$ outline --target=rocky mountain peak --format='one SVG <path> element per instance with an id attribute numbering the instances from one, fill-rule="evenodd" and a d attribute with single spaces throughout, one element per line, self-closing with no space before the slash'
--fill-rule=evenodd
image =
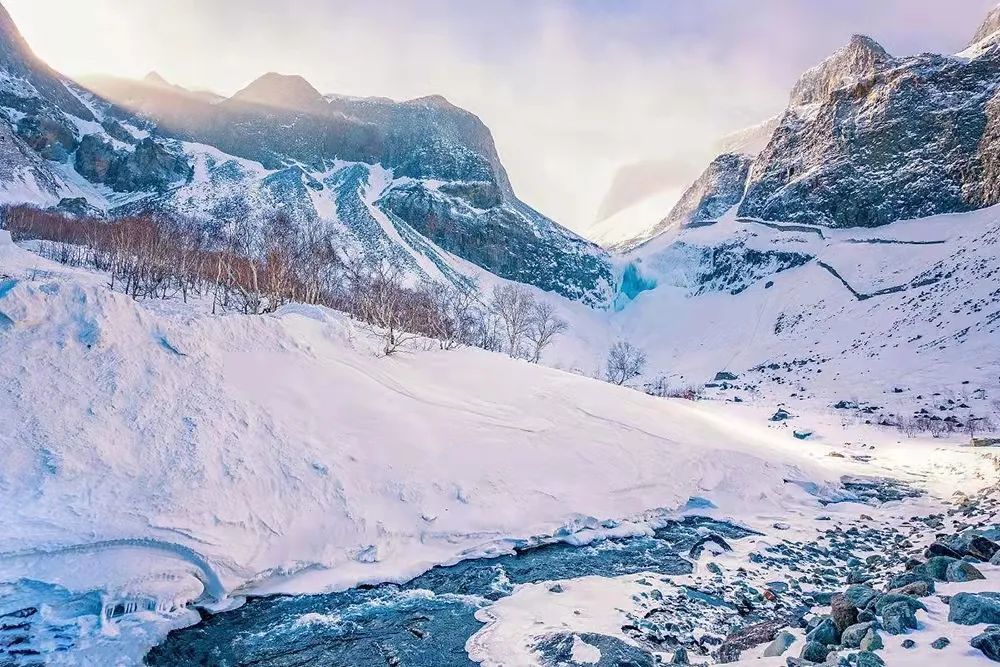
<path id="1" fill-rule="evenodd" d="M 839 49 L 820 64 L 804 73 L 792 90 L 790 104 L 796 106 L 820 102 L 828 98 L 831 92 L 852 82 L 872 76 L 885 64 L 891 61 L 892 57 L 880 44 L 870 37 L 863 35 L 853 35 L 847 45 Z"/>
<path id="2" fill-rule="evenodd" d="M 991 38 L 995 41 L 1000 39 L 1000 4 L 993 8 L 977 30 L 970 45 L 978 44 Z"/>
<path id="3" fill-rule="evenodd" d="M 247 104 L 251 104 L 281 109 L 306 109 L 324 101 L 323 95 L 304 78 L 298 75 L 288 75 L 270 72 L 260 77 L 234 95 L 231 100 Z"/>
<path id="4" fill-rule="evenodd" d="M 63 77 L 49 67 L 35 55 L 5 8 L 0 3 L 0 69 L 15 77 L 28 81 L 41 97 L 46 98 L 62 110 L 87 120 L 93 120 L 93 115 L 65 85 Z M 36 100 L 30 94 L 26 97 L 20 95 L 7 99 L 7 104 L 20 110 L 30 112 L 34 110 Z"/>
<path id="5" fill-rule="evenodd" d="M 143 83 L 154 86 L 169 87 L 171 84 L 156 71 L 150 71 L 142 80 Z"/>

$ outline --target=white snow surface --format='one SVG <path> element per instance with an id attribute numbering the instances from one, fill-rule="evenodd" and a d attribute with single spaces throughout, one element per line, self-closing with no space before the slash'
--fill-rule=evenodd
<path id="1" fill-rule="evenodd" d="M 0 499 L 8 514 L 8 528 L 0 537 L 0 579 L 26 575 L 42 561 L 97 551 L 112 557 L 123 550 L 150 550 L 179 561 L 207 586 L 206 597 L 219 599 L 235 591 L 316 591 L 411 577 L 433 565 L 510 548 L 512 541 L 598 527 L 598 518 L 654 518 L 700 495 L 733 512 L 787 502 L 787 479 L 833 482 L 840 473 L 835 463 L 818 462 L 763 428 L 723 419 L 686 402 L 655 399 L 631 390 L 476 350 L 412 352 L 389 358 L 376 357 L 367 333 L 342 316 L 320 308 L 288 307 L 271 316 L 179 317 L 156 313 L 84 276 L 52 267 L 33 279 L 22 272 L 43 262 L 4 240 L 0 268 L 11 275 L 0 290 L 0 380 L 3 468 L 0 472 Z M 155 573 L 141 571 L 142 558 L 106 572 L 107 585 L 124 585 Z M 66 571 L 55 582 L 72 588 L 79 573 Z"/>

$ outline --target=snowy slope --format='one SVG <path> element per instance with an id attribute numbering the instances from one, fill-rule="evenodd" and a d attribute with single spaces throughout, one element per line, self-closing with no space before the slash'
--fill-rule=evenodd
<path id="1" fill-rule="evenodd" d="M 882 409 L 867 418 L 908 416 L 924 407 L 939 418 L 995 415 L 1000 412 L 1000 291 L 996 288 L 1000 269 L 1000 207 L 900 222 L 874 230 L 839 230 L 737 219 L 732 212 L 713 225 L 679 231 L 648 243 L 626 256 L 633 283 L 644 289 L 610 318 L 612 329 L 643 347 L 649 356 L 647 380 L 664 373 L 674 386 L 709 384 L 719 370 L 740 375 L 736 390 L 719 390 L 719 397 L 774 401 L 789 400 L 828 407 L 840 401 L 866 401 Z"/>
<path id="2" fill-rule="evenodd" d="M 7 461 L 0 474 L 0 494 L 9 522 L 0 540 L 0 580 L 35 577 L 80 593 L 98 589 L 107 601 L 139 601 L 166 614 L 158 621 L 180 623 L 173 610 L 196 598 L 218 604 L 237 591 L 316 590 L 411 577 L 434 564 L 507 549 L 545 536 L 601 533 L 609 519 L 640 521 L 627 532 L 685 505 L 692 496 L 709 497 L 725 513 L 809 501 L 789 479 L 823 485 L 839 479 L 838 463 L 802 453 L 795 441 L 760 426 L 718 418 L 690 403 L 649 398 L 641 393 L 476 350 L 421 351 L 390 358 L 375 357 L 369 335 L 341 316 L 318 308 L 288 307 L 271 317 L 160 315 L 107 288 L 92 274 L 65 271 L 15 247 L 4 234 L 0 244 L 0 304 L 0 418 L 8 427 L 0 436 Z"/>

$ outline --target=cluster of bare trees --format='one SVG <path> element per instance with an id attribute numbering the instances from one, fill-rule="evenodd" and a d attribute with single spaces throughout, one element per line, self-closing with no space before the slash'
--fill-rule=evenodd
<path id="1" fill-rule="evenodd" d="M 71 266 L 89 266 L 109 274 L 109 287 L 122 291 L 137 299 L 206 297 L 212 295 L 212 310 L 237 310 L 247 313 L 270 312 L 290 300 L 313 304 L 326 302 L 336 284 L 338 257 L 332 237 L 299 230 L 281 215 L 255 225 L 245 221 L 211 232 L 191 222 L 146 216 L 127 217 L 112 221 L 67 218 L 57 213 L 26 207 L 5 208 L 1 221 L 16 240 L 33 239 L 41 241 L 40 251 L 44 256 Z"/>
<path id="2" fill-rule="evenodd" d="M 522 358 L 535 363 L 539 362 L 545 349 L 560 335 L 568 330 L 568 323 L 557 316 L 555 308 L 548 302 L 537 300 L 526 287 L 512 284 L 495 285 L 483 311 L 477 313 L 474 330 L 478 337 L 477 345 L 490 350 L 502 352 L 513 358 Z"/>
<path id="3" fill-rule="evenodd" d="M 318 225 L 298 225 L 281 214 L 262 221 L 244 218 L 211 230 L 189 221 L 143 216 L 112 220 L 76 219 L 30 207 L 16 207 L 0 210 L 0 222 L 16 240 L 40 240 L 42 254 L 67 265 L 92 267 L 109 274 L 109 286 L 137 299 L 212 298 L 212 312 L 268 313 L 289 302 L 325 305 L 347 313 L 368 325 L 380 336 L 385 354 L 391 354 L 420 336 L 437 340 L 443 350 L 467 344 L 501 352 L 537 363 L 550 343 L 568 328 L 549 303 L 536 300 L 526 286 L 499 285 L 484 299 L 476 286 L 426 281 L 414 287 L 407 286 L 398 267 L 383 259 L 346 254 L 334 234 Z"/>

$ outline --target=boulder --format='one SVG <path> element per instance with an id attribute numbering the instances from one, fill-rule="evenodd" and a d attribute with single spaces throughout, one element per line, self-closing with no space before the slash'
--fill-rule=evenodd
<path id="1" fill-rule="evenodd" d="M 873 627 L 865 635 L 862 639 L 859 645 L 859 648 L 864 651 L 876 651 L 884 648 L 884 644 L 881 637 Z"/>
<path id="2" fill-rule="evenodd" d="M 843 595 L 858 609 L 864 609 L 879 595 L 872 587 L 865 585 L 852 585 L 847 588 Z"/>
<path id="3" fill-rule="evenodd" d="M 993 624 L 1000 623 L 1000 593 L 963 593 L 955 594 L 949 601 L 949 621 L 963 625 Z"/>
<path id="4" fill-rule="evenodd" d="M 950 640 L 946 637 L 940 637 L 931 643 L 931 647 L 936 650 L 941 650 L 950 645 Z"/>
<path id="5" fill-rule="evenodd" d="M 964 551 L 965 555 L 971 556 L 983 562 L 989 562 L 1000 550 L 1000 545 L 981 535 L 975 535 L 968 543 Z"/>
<path id="6" fill-rule="evenodd" d="M 858 609 L 844 594 L 838 594 L 833 597 L 831 603 L 831 618 L 839 633 L 844 633 L 842 632 L 857 622 Z"/>
<path id="7" fill-rule="evenodd" d="M 890 605 L 901 602 L 905 604 L 914 612 L 918 610 L 928 611 L 926 606 L 915 598 L 905 595 L 893 594 L 889 593 L 880 597 L 874 605 L 876 613 L 880 615 L 884 613 L 885 608 Z"/>
<path id="8" fill-rule="evenodd" d="M 934 583 L 924 580 L 919 580 L 906 585 L 900 588 L 891 590 L 890 593 L 894 594 L 903 595 L 914 597 L 925 597 L 934 592 Z"/>
<path id="9" fill-rule="evenodd" d="M 821 643 L 813 641 L 809 641 L 804 646 L 800 656 L 804 660 L 814 663 L 824 663 L 831 650 L 829 647 Z"/>
<path id="10" fill-rule="evenodd" d="M 944 555 L 930 557 L 922 567 L 925 572 L 935 580 L 943 582 L 947 581 L 947 568 L 953 563 L 960 559 Z"/>
<path id="11" fill-rule="evenodd" d="M 975 636 L 971 641 L 972 647 L 977 649 L 983 653 L 989 659 L 996 662 L 1000 662 L 1000 632 L 987 632 Z"/>
<path id="12" fill-rule="evenodd" d="M 884 629 L 889 633 L 895 635 L 904 634 L 911 629 L 917 629 L 918 625 L 914 610 L 910 605 L 903 601 L 899 601 L 888 605 L 882 610 L 882 621 Z"/>
<path id="13" fill-rule="evenodd" d="M 814 629 L 807 634 L 806 641 L 828 645 L 837 645 L 840 641 L 841 633 L 832 618 L 828 617 L 822 620 Z"/>
<path id="14" fill-rule="evenodd" d="M 885 667 L 885 662 L 876 654 L 870 651 L 860 651 L 856 657 L 856 667 Z"/>
<path id="15" fill-rule="evenodd" d="M 871 622 L 864 622 L 855 624 L 845 629 L 842 634 L 841 639 L 842 645 L 847 648 L 860 648 L 862 641 L 868 634 L 875 625 Z"/>
<path id="16" fill-rule="evenodd" d="M 976 567 L 969 563 L 964 561 L 955 561 L 948 566 L 946 575 L 949 582 L 965 582 L 985 579 L 985 576 Z"/>
<path id="17" fill-rule="evenodd" d="M 919 567 L 912 570 L 892 577 L 889 582 L 888 587 L 891 590 L 901 589 L 913 583 L 920 582 L 925 583 L 932 593 L 934 589 L 934 579 L 924 568 Z"/>
<path id="18" fill-rule="evenodd" d="M 778 422 L 783 421 L 789 419 L 792 415 L 788 411 L 783 408 L 779 408 L 772 416 L 769 420 L 773 422 Z"/>
<path id="19" fill-rule="evenodd" d="M 956 559 L 961 559 L 962 554 L 948 546 L 936 541 L 925 550 L 925 556 L 929 559 L 936 556 L 945 556 Z"/>
<path id="20" fill-rule="evenodd" d="M 783 655 L 795 641 L 795 636 L 786 631 L 781 631 L 775 638 L 765 649 L 763 653 L 763 657 L 777 657 Z"/>

